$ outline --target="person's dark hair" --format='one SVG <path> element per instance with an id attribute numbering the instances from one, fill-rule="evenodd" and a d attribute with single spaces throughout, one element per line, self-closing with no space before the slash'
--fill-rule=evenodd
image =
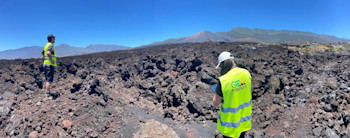
<path id="1" fill-rule="evenodd" d="M 47 37 L 48 42 L 51 42 L 53 37 L 54 39 L 55 37 L 55 36 L 51 34 L 50 33 Z"/>
<path id="2" fill-rule="evenodd" d="M 235 64 L 233 60 L 234 59 L 229 59 L 227 60 L 223 60 L 225 61 L 221 62 L 219 66 L 220 70 L 219 69 L 220 76 L 221 76 L 225 75 L 228 71 L 232 69 L 232 68 Z"/>

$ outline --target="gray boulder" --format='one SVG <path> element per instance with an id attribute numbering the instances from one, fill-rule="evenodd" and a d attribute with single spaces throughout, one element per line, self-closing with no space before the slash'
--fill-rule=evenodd
<path id="1" fill-rule="evenodd" d="M 325 133 L 326 136 L 330 138 L 339 138 L 339 137 L 331 128 L 327 127 Z"/>

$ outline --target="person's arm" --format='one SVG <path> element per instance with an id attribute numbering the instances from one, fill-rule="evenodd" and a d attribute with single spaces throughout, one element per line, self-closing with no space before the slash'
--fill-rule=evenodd
<path id="1" fill-rule="evenodd" d="M 47 54 L 51 63 L 54 63 L 53 59 L 52 61 L 51 52 L 49 51 L 47 51 Z"/>
<path id="2" fill-rule="evenodd" d="M 214 107 L 216 107 L 221 103 L 222 99 L 222 97 L 217 94 L 215 94 L 213 98 L 213 103 Z"/>
<path id="3" fill-rule="evenodd" d="M 216 88 L 216 93 L 213 98 L 213 103 L 214 107 L 217 107 L 222 101 L 223 94 L 222 93 L 221 88 L 221 84 L 219 81 Z"/>
<path id="4" fill-rule="evenodd" d="M 48 56 L 51 63 L 55 63 L 54 62 L 52 59 L 51 52 L 53 52 L 53 45 L 50 45 L 47 51 L 47 56 Z"/>

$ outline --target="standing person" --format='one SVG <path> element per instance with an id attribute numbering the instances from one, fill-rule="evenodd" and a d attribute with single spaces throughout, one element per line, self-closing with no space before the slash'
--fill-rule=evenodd
<path id="1" fill-rule="evenodd" d="M 46 92 L 46 96 L 50 97 L 51 99 L 50 85 L 53 81 L 55 69 L 56 65 L 57 67 L 56 58 L 56 54 L 54 46 L 55 40 L 55 36 L 51 34 L 47 36 L 47 39 L 48 41 L 44 48 L 43 52 L 44 56 L 44 61 L 43 65 L 45 74 L 46 84 L 45 82 Z"/>
<path id="2" fill-rule="evenodd" d="M 217 124 L 218 129 L 224 137 L 233 137 L 235 138 L 240 137 L 244 137 L 246 131 L 251 130 L 252 101 L 251 86 L 251 76 L 249 72 L 245 69 L 237 67 L 234 61 L 234 57 L 228 52 L 222 52 L 218 58 L 218 64 L 215 68 L 220 72 L 219 82 L 216 88 L 216 93 L 213 99 L 213 105 L 216 107 L 221 103 L 220 113 L 218 117 Z"/>

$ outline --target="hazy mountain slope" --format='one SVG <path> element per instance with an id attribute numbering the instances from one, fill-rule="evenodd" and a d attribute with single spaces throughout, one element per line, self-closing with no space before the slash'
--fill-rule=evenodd
<path id="1" fill-rule="evenodd" d="M 110 45 L 100 44 L 96 44 L 94 45 L 90 45 L 86 47 L 87 49 L 99 52 L 105 51 L 120 50 L 124 49 L 128 49 L 129 47 L 118 45 Z"/>
<path id="2" fill-rule="evenodd" d="M 194 35 L 181 40 L 182 41 L 178 41 L 178 43 L 182 43 L 195 42 L 201 42 L 212 41 L 217 42 L 215 41 L 219 41 L 223 42 L 221 41 L 227 42 L 231 40 L 232 38 L 233 40 L 233 38 L 226 35 L 219 35 L 212 33 L 208 31 L 204 31 L 199 33 L 198 33 Z"/>
<path id="3" fill-rule="evenodd" d="M 169 39 L 162 41 L 154 42 L 150 44 L 144 45 L 139 46 L 139 48 L 149 47 L 162 45 L 175 44 L 179 42 L 180 41 L 181 41 L 187 37 L 182 37 L 180 38 Z"/>
<path id="4" fill-rule="evenodd" d="M 157 46 L 162 45 L 176 44 L 183 43 L 198 43 L 211 41 L 216 42 L 228 42 L 232 40 L 233 38 L 233 37 L 225 35 L 226 34 L 217 34 L 207 31 L 202 31 L 204 32 L 200 32 L 188 37 L 184 37 L 178 38 L 168 39 L 163 41 L 155 42 L 152 43 L 147 45 L 143 45 L 138 48 Z"/>
<path id="5" fill-rule="evenodd" d="M 255 28 L 255 29 L 244 28 L 240 27 L 237 27 L 227 32 L 219 32 L 216 34 L 220 34 L 230 36 L 236 38 L 254 38 L 264 42 L 302 42 L 306 41 L 319 42 L 329 42 L 333 43 L 340 42 L 344 42 L 349 41 L 349 39 L 345 39 L 334 37 L 336 36 L 325 35 L 321 35 L 309 32 L 296 31 L 282 30 L 267 30 Z"/>
<path id="6" fill-rule="evenodd" d="M 206 31 L 198 33 L 192 36 L 179 38 L 175 38 L 162 41 L 156 42 L 146 45 L 140 47 L 148 47 L 153 46 L 173 44 L 186 43 L 193 43 L 193 42 L 197 43 L 209 41 L 218 41 L 222 42 L 235 41 L 243 41 L 266 42 L 303 42 L 307 41 L 316 42 L 328 42 L 332 43 L 343 42 L 350 42 L 350 39 L 338 38 L 334 36 L 326 35 L 321 35 L 309 32 L 296 31 L 282 30 L 258 29 L 259 28 L 252 29 L 240 27 L 236 27 L 226 32 L 220 32 L 214 33 Z"/>
<path id="7" fill-rule="evenodd" d="M 67 44 L 60 44 L 62 45 L 55 46 L 55 49 L 58 57 L 68 56 L 85 54 L 90 53 L 108 51 L 125 49 L 129 48 L 129 47 L 117 45 L 103 45 L 105 44 L 90 45 L 85 48 L 83 47 L 77 47 L 71 46 Z M 39 46 L 32 46 L 30 47 L 26 47 L 18 49 L 2 51 L 0 53 L 0 59 L 17 59 L 38 58 L 42 58 L 41 53 L 43 49 L 43 47 Z"/>
<path id="8" fill-rule="evenodd" d="M 43 47 L 37 46 L 32 46 L 30 47 L 26 47 L 18 49 L 10 50 L 1 51 L 0 54 L 0 59 L 14 59 L 23 58 L 21 59 L 28 58 L 36 58 L 41 57 L 41 52 L 43 49 Z"/>
<path id="9" fill-rule="evenodd" d="M 55 47 L 56 53 L 57 51 L 57 56 L 60 57 L 64 56 L 77 55 L 90 53 L 97 52 L 89 49 L 88 49 L 80 47 L 76 47 L 70 46 L 66 44 L 62 44 L 60 45 Z"/>

